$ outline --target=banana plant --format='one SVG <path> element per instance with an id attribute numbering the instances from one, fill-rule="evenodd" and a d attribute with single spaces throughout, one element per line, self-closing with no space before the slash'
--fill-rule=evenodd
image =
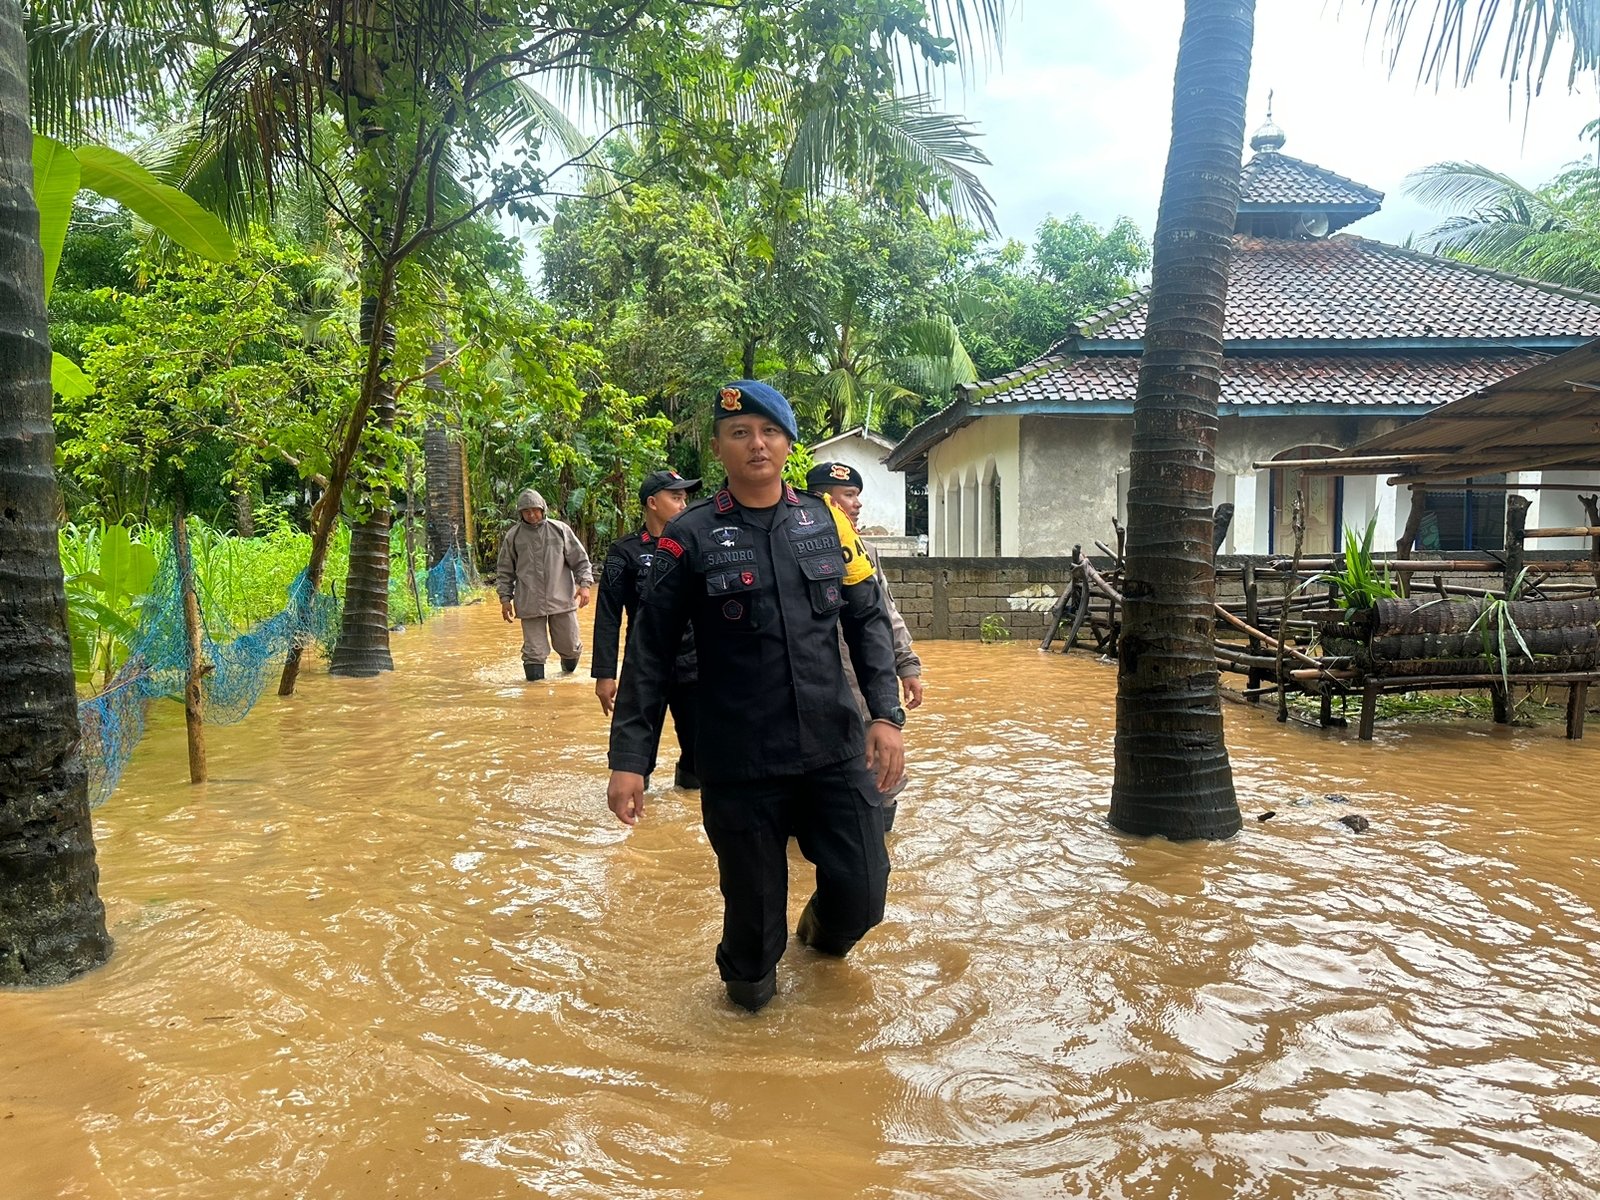
<path id="1" fill-rule="evenodd" d="M 140 220 L 191 252 L 216 261 L 230 261 L 238 254 L 232 239 L 221 221 L 180 190 L 163 183 L 132 158 L 107 146 L 89 145 L 72 148 L 55 139 L 35 133 L 33 140 L 34 197 L 40 214 L 40 239 L 44 262 L 44 293 L 48 303 L 76 199 L 84 190 L 123 205 Z M 58 353 L 52 353 L 52 386 L 59 395 L 83 397 L 92 391 L 91 381 L 73 361 Z"/>
<path id="2" fill-rule="evenodd" d="M 154 547 L 135 540 L 126 525 L 104 524 L 62 539 L 63 559 L 74 672 L 79 684 L 106 687 L 135 644 L 145 606 L 150 603 L 159 565 Z"/>

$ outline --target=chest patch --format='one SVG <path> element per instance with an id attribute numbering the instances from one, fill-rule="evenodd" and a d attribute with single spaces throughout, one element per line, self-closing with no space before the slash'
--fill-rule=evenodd
<path id="1" fill-rule="evenodd" d="M 727 548 L 734 547 L 739 541 L 743 532 L 742 528 L 735 526 L 723 526 L 709 530 L 709 537 L 720 546 Z"/>
<path id="2" fill-rule="evenodd" d="M 702 554 L 702 566 L 707 569 L 742 563 L 753 563 L 757 560 L 754 548 L 745 548 L 707 551 Z"/>

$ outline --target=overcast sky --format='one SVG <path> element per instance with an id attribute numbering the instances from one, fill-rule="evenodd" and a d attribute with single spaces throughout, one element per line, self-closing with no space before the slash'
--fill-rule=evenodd
<path id="1" fill-rule="evenodd" d="M 1077 212 L 1102 224 L 1130 215 L 1147 235 L 1153 229 L 1170 132 L 1173 75 L 1183 0 L 1023 0 L 1000 60 L 966 85 L 952 84 L 945 104 L 978 122 L 992 166 L 982 170 L 1004 234 L 1028 241 L 1043 217 Z M 1368 43 L 1365 5 L 1348 0 L 1259 0 L 1247 130 L 1253 132 L 1265 119 L 1268 89 L 1275 91 L 1274 118 L 1288 136 L 1284 151 L 1384 191 L 1384 210 L 1352 226 L 1352 232 L 1396 243 L 1433 225 L 1433 213 L 1402 194 L 1405 175 L 1429 163 L 1449 159 L 1477 161 L 1531 185 L 1543 182 L 1586 152 L 1577 135 L 1600 112 L 1592 83 L 1577 95 L 1567 93 L 1564 70 L 1527 113 L 1520 96 L 1513 103 L 1492 70 L 1466 90 L 1415 83 L 1420 43 L 1408 45 L 1391 80 L 1377 35 Z"/>

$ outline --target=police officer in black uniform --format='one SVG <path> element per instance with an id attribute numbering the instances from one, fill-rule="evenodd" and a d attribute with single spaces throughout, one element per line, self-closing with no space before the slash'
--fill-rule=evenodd
<path id="1" fill-rule="evenodd" d="M 596 598 L 591 672 L 602 711 L 611 716 L 617 691 L 618 648 L 624 614 L 631 632 L 649 577 L 656 542 L 668 522 L 687 507 L 687 493 L 699 488 L 701 480 L 685 478 L 674 470 L 659 470 L 646 475 L 638 491 L 644 527 L 613 542 L 600 573 Z M 700 785 L 695 769 L 695 691 L 697 668 L 692 630 L 685 631 L 667 695 L 681 753 L 674 772 L 674 784 L 681 789 L 697 790 Z"/>
<path id="2" fill-rule="evenodd" d="M 713 449 L 728 473 L 728 486 L 670 522 L 654 551 L 650 583 L 631 636 L 611 729 L 608 804 L 620 820 L 633 825 L 644 812 L 643 785 L 665 710 L 676 650 L 685 624 L 692 622 L 699 663 L 698 764 L 704 826 L 717 858 L 725 909 L 717 963 L 731 1000 L 755 1012 L 775 994 L 777 965 L 787 942 L 787 841 L 792 835 L 816 869 L 816 887 L 797 926 L 797 940 L 821 952 L 841 957 L 883 917 L 888 872 L 880 794 L 900 778 L 903 762 L 900 708 L 887 611 L 849 523 L 822 499 L 784 485 L 782 471 L 797 433 L 788 400 L 768 385 L 743 379 L 719 391 Z M 837 642 L 841 625 L 870 713 L 865 728 L 847 685 Z"/>

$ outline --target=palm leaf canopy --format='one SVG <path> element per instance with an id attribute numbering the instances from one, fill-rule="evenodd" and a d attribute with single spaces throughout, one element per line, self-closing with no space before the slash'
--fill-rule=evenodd
<path id="1" fill-rule="evenodd" d="M 1430 0 L 1360 0 L 1370 11 L 1371 30 L 1381 29 L 1392 69 L 1397 66 L 1404 48 L 1420 42 L 1418 77 L 1420 81 L 1469 83 L 1486 60 L 1511 84 L 1522 83 L 1529 97 L 1541 90 L 1551 68 L 1565 62 L 1568 88 L 1600 66 L 1600 5 L 1593 0 Z"/>
<path id="2" fill-rule="evenodd" d="M 1449 211 L 1447 218 L 1419 239 L 1421 247 L 1482 266 L 1590 292 L 1600 292 L 1600 170 L 1576 166 L 1542 188 L 1530 189 L 1505 175 L 1474 163 L 1446 162 L 1428 167 L 1409 178 L 1408 191 L 1426 204 Z"/>

